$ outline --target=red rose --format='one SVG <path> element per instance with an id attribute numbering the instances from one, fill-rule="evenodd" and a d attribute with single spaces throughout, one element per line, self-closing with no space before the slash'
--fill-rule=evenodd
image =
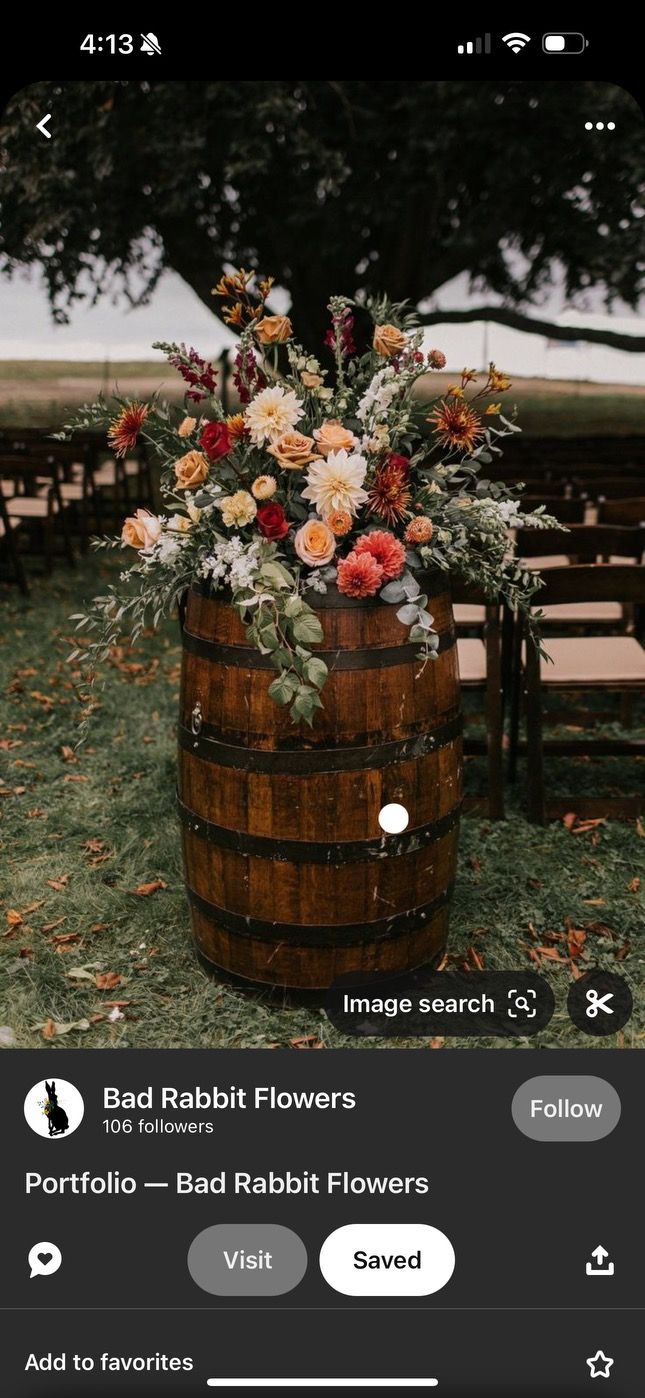
<path id="1" fill-rule="evenodd" d="M 228 454 L 231 448 L 231 442 L 229 430 L 225 422 L 207 422 L 202 432 L 200 439 L 200 446 L 209 458 L 214 461 Z"/>
<path id="2" fill-rule="evenodd" d="M 285 537 L 289 529 L 289 524 L 282 505 L 278 503 L 267 503 L 258 509 L 256 518 L 257 526 L 264 537 L 270 540 L 279 540 Z"/>
<path id="3" fill-rule="evenodd" d="M 402 454 L 394 453 L 390 453 L 386 461 L 385 465 L 393 470 L 398 471 L 403 477 L 407 477 L 409 471 L 410 463 L 409 459 Z"/>

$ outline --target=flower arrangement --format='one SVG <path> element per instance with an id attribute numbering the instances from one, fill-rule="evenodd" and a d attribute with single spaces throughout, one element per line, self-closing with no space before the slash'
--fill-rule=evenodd
<path id="1" fill-rule="evenodd" d="M 125 588 L 95 599 L 89 612 L 76 617 L 78 629 L 93 632 L 83 656 L 92 670 L 128 627 L 132 640 L 176 605 L 192 582 L 225 592 L 247 626 L 247 636 L 276 668 L 268 693 L 280 704 L 289 705 L 292 721 L 312 723 L 327 676 L 327 666 L 312 648 L 324 638 L 314 599 L 333 585 L 346 597 L 379 599 L 394 606 L 424 662 L 433 659 L 438 644 L 421 579 L 427 568 L 458 573 L 493 597 L 499 596 L 528 613 L 540 579 L 517 564 L 508 532 L 515 526 L 552 527 L 556 522 L 542 512 L 522 513 L 515 489 L 481 478 L 481 469 L 501 452 L 500 440 L 520 429 L 501 410 L 501 397 L 512 384 L 492 363 L 482 376 L 467 368 L 429 410 L 415 387 L 421 378 L 446 366 L 441 350 L 423 350 L 423 333 L 406 307 L 380 298 L 360 307 L 361 320 L 371 316 L 371 344 L 357 350 L 356 304 L 338 295 L 329 300 L 328 367 L 296 341 L 290 316 L 270 313 L 267 304 L 272 282 L 242 271 L 223 277 L 213 292 L 221 300 L 224 320 L 240 333 L 233 376 L 241 408 L 226 416 L 217 395 L 214 367 L 183 344 L 158 344 L 187 385 L 183 412 L 156 397 L 148 404 L 120 399 L 116 418 L 102 399 L 83 409 L 61 435 L 67 438 L 75 429 L 104 428 L 113 451 L 122 457 L 142 439 L 160 464 L 165 513 L 157 515 L 141 509 L 125 521 L 120 538 L 96 544 L 135 550 L 135 562 L 120 576 Z"/>

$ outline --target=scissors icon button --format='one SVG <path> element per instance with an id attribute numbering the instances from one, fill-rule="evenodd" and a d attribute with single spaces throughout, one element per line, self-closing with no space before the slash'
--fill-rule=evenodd
<path id="1" fill-rule="evenodd" d="M 613 1015 L 614 1011 L 608 1003 L 614 998 L 613 992 L 609 992 L 601 997 L 595 988 L 587 990 L 586 995 L 587 1005 L 586 1014 L 588 1018 L 595 1019 L 601 1011 L 606 1014 Z"/>

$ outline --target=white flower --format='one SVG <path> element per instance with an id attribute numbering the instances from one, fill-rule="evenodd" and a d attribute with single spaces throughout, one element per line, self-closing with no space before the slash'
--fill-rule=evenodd
<path id="1" fill-rule="evenodd" d="M 330 453 L 326 458 L 310 463 L 306 475 L 307 487 L 302 493 L 304 498 L 312 502 L 320 516 L 324 519 L 333 511 L 346 510 L 355 515 L 360 505 L 367 501 L 367 493 L 362 487 L 367 467 L 366 459 L 358 453 L 349 454 L 345 449 Z"/>
<path id="2" fill-rule="evenodd" d="M 249 491 L 241 490 L 231 495 L 223 497 L 217 503 L 221 510 L 223 523 L 227 527 L 242 527 L 251 523 L 257 514 L 257 505 Z"/>
<path id="3" fill-rule="evenodd" d="M 287 431 L 293 428 L 302 415 L 302 405 L 294 391 L 277 386 L 263 389 L 248 406 L 245 413 L 245 423 L 249 430 L 252 442 L 260 447 L 267 442 L 274 443 Z"/>
<path id="4" fill-rule="evenodd" d="M 174 514 L 167 519 L 167 527 L 172 530 L 177 532 L 184 533 L 188 532 L 192 526 L 191 520 L 186 516 L 178 514 Z"/>

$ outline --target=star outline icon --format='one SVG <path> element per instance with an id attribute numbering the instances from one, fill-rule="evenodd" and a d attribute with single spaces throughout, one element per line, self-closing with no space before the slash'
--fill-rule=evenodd
<path id="1" fill-rule="evenodd" d="M 614 1363 L 614 1359 L 607 1356 L 602 1350 L 598 1349 L 595 1355 L 587 1358 L 586 1363 L 589 1368 L 591 1380 L 600 1377 L 607 1379 L 611 1377 L 610 1371 Z"/>

